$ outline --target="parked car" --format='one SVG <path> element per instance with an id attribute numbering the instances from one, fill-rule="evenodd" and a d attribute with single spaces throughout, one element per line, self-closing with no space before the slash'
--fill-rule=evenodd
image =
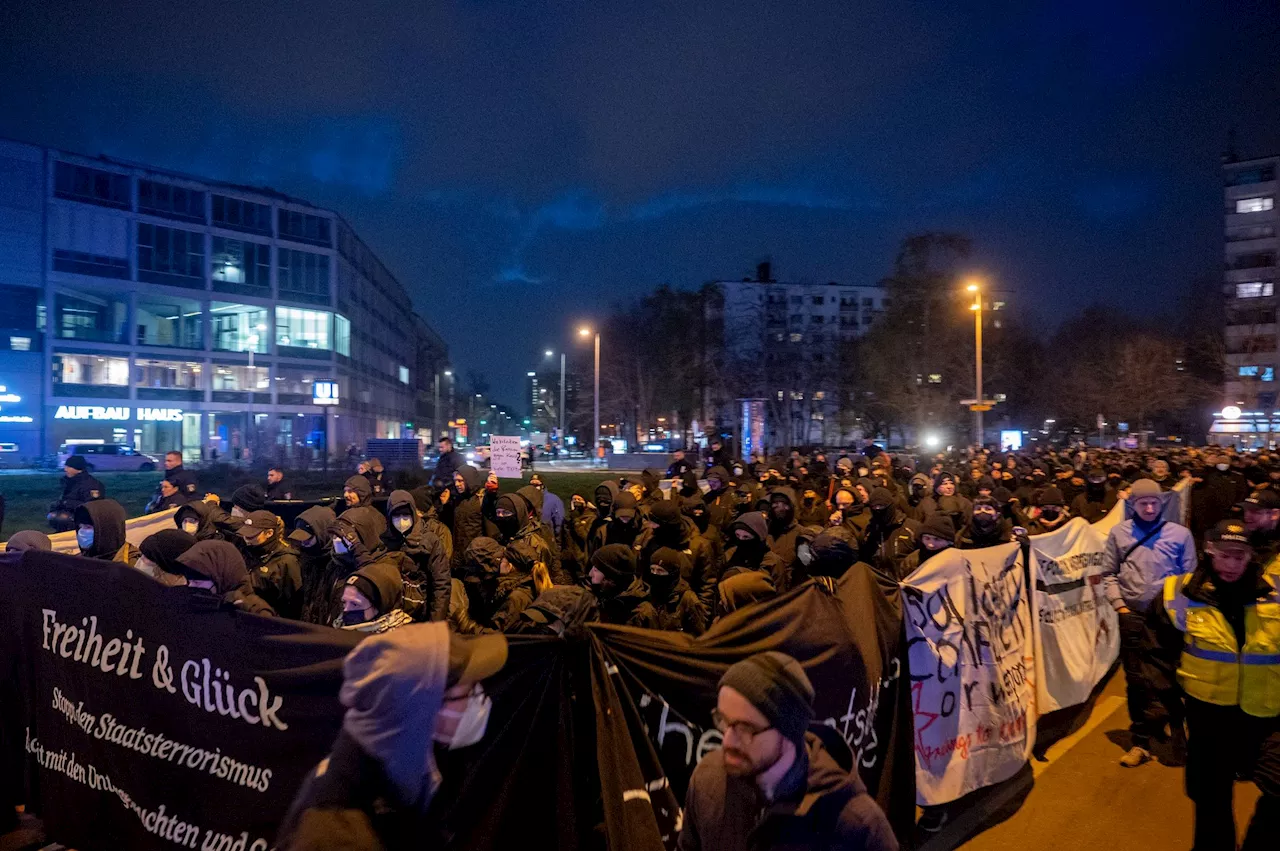
<path id="1" fill-rule="evenodd" d="M 63 466 L 68 458 L 76 454 L 84 458 L 90 471 L 138 471 L 147 472 L 156 470 L 161 464 L 157 458 L 141 453 L 126 445 L 110 444 L 65 444 L 60 447 L 58 457 L 58 467 Z"/>

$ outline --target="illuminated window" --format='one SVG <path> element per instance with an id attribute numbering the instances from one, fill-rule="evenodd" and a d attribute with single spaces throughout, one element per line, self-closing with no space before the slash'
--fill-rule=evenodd
<path id="1" fill-rule="evenodd" d="M 330 350 L 330 324 L 332 315 L 328 312 L 284 307 L 277 307 L 276 312 L 276 345 L 300 348 Z"/>
<path id="2" fill-rule="evenodd" d="M 405 384 L 409 384 L 409 370 L 406 366 L 400 365 L 398 368 L 398 378 L 401 383 Z"/>
<path id="3" fill-rule="evenodd" d="M 128 386 L 129 378 L 128 358 L 99 356 L 80 354 L 55 354 L 53 358 L 53 380 L 55 387 L 62 384 L 106 386 Z"/>
<path id="4" fill-rule="evenodd" d="M 1246 366 L 1240 366 L 1238 370 L 1238 375 L 1241 377 L 1258 377 L 1260 367 L 1255 365 L 1248 365 Z"/>
<path id="5" fill-rule="evenodd" d="M 1259 282 L 1238 283 L 1236 286 L 1236 298 L 1242 298 L 1269 297 L 1274 294 L 1274 282 Z"/>
<path id="6" fill-rule="evenodd" d="M 252 350 L 256 353 L 261 354 L 268 351 L 268 333 L 271 309 L 264 307 L 215 301 L 211 303 L 210 311 L 214 350 L 245 352 Z"/>
<path id="7" fill-rule="evenodd" d="M 1235 209 L 1236 213 L 1249 213 L 1269 211 L 1273 209 L 1274 205 L 1274 198 L 1270 196 L 1258 196 L 1239 199 L 1235 203 Z"/>
<path id="8" fill-rule="evenodd" d="M 350 337 L 351 335 L 349 319 L 335 313 L 334 321 L 335 351 L 339 354 L 350 358 Z"/>
<path id="9" fill-rule="evenodd" d="M 1262 368 L 1260 376 L 1260 380 L 1264 382 L 1272 382 L 1275 380 L 1274 371 L 1274 367 L 1269 366 Z"/>
<path id="10" fill-rule="evenodd" d="M 942 381 L 942 375 L 934 373 L 928 375 L 928 382 L 932 384 L 940 384 Z"/>

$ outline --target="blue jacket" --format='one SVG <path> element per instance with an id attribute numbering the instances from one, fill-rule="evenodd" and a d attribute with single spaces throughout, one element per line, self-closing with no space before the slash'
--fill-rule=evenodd
<path id="1" fill-rule="evenodd" d="M 1194 537 L 1188 528 L 1175 522 L 1156 520 L 1163 525 L 1157 533 L 1136 549 L 1121 564 L 1121 558 L 1150 531 L 1137 525 L 1132 505 L 1125 504 L 1125 520 L 1113 526 L 1106 543 L 1103 582 L 1107 599 L 1116 610 L 1125 607 L 1143 613 L 1159 594 L 1165 577 L 1190 573 L 1196 569 L 1197 559 Z M 1161 496 L 1167 500 L 1171 494 L 1166 493 Z"/>
<path id="2" fill-rule="evenodd" d="M 557 496 L 549 491 L 544 491 L 541 519 L 551 525 L 557 537 L 559 536 L 563 526 L 565 517 L 565 509 L 563 501 Z"/>

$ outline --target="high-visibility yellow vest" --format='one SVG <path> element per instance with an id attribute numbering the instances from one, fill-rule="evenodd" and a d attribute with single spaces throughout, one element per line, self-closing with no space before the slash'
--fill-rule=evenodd
<path id="1" fill-rule="evenodd" d="M 1163 589 L 1163 603 L 1170 620 L 1186 637 L 1176 677 L 1187 695 L 1208 703 L 1227 706 L 1238 705 L 1248 715 L 1267 718 L 1280 715 L 1280 596 L 1276 588 L 1277 573 L 1267 572 L 1264 576 L 1270 587 L 1269 595 L 1245 607 L 1245 640 L 1243 648 L 1239 647 L 1235 632 L 1222 612 L 1212 606 L 1186 598 L 1183 590 L 1191 575 L 1167 577 Z"/>

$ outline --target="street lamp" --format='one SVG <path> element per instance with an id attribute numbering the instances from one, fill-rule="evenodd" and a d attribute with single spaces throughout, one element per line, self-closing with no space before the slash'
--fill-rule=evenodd
<path id="1" fill-rule="evenodd" d="M 564 352 L 560 353 L 560 391 L 559 414 L 559 444 L 561 449 L 563 449 L 565 440 L 565 393 L 566 357 Z M 545 357 L 550 358 L 554 357 L 554 352 L 551 350 L 545 350 Z"/>
<path id="2" fill-rule="evenodd" d="M 594 334 L 594 431 L 593 454 L 598 452 L 600 443 L 600 335 L 597 330 Z M 578 332 L 580 337 L 585 338 L 592 336 L 592 329 L 586 326 L 581 326 Z"/>
<path id="3" fill-rule="evenodd" d="M 983 356 L 982 347 L 982 323 L 983 307 L 980 283 L 975 280 L 967 284 L 966 291 L 974 295 L 974 300 L 969 309 L 975 313 L 975 403 L 974 407 L 976 443 L 980 448 L 984 442 L 984 412 L 985 402 L 983 394 L 982 360 Z"/>

